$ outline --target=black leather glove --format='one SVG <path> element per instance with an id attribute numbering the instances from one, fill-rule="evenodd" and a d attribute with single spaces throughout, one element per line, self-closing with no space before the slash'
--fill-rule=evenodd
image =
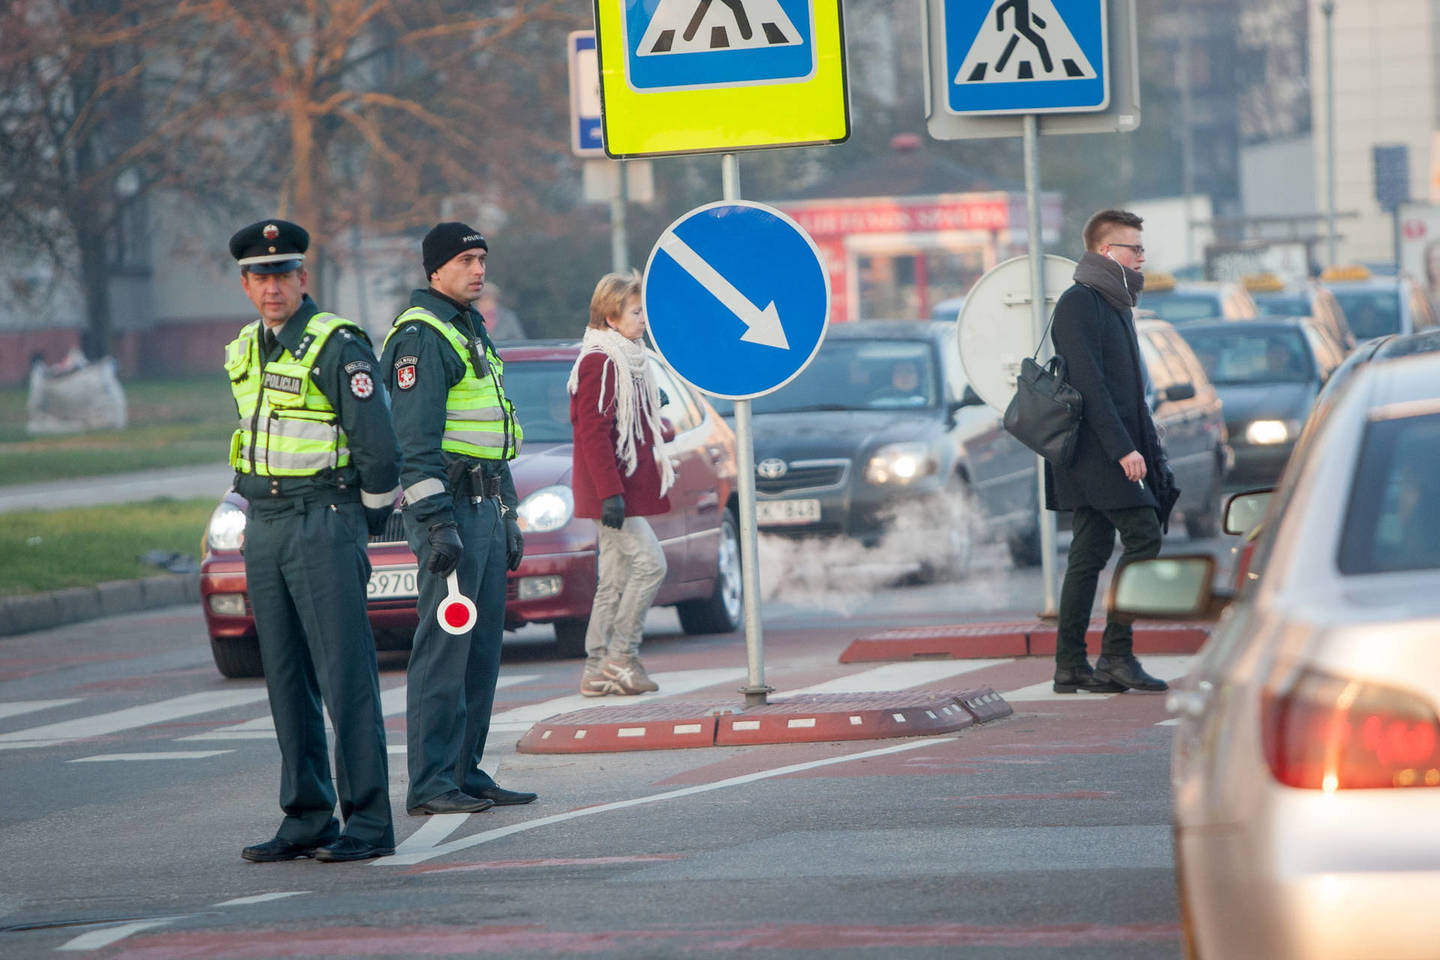
<path id="1" fill-rule="evenodd" d="M 373 537 L 383 534 L 394 511 L 393 506 L 386 506 L 377 508 L 365 507 L 368 532 Z"/>
<path id="2" fill-rule="evenodd" d="M 428 571 L 441 576 L 447 576 L 456 569 L 463 553 L 463 545 L 454 521 L 441 521 L 429 525 L 427 539 L 431 549 L 431 554 L 428 564 Z"/>
<path id="3" fill-rule="evenodd" d="M 617 529 L 622 528 L 625 515 L 625 505 L 623 495 L 617 494 L 606 498 L 602 501 L 601 521 L 605 526 Z"/>
<path id="4" fill-rule="evenodd" d="M 506 544 L 508 569 L 512 572 L 518 570 L 524 555 L 524 539 L 516 519 L 512 517 L 506 517 Z"/>

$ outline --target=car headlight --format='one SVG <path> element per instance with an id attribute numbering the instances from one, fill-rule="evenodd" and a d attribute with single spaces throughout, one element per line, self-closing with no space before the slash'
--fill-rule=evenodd
<path id="1" fill-rule="evenodd" d="M 1270 445 L 1282 443 L 1293 438 L 1298 431 L 1298 424 L 1293 421 L 1281 420 L 1257 420 L 1248 424 L 1245 431 L 1246 440 L 1251 444 L 1260 445 Z"/>
<path id="2" fill-rule="evenodd" d="M 936 461 L 931 455 L 928 445 L 917 442 L 887 444 L 874 452 L 865 469 L 864 478 L 868 483 L 876 485 L 895 483 L 904 484 L 935 473 L 937 469 Z"/>
<path id="3" fill-rule="evenodd" d="M 210 550 L 239 550 L 243 547 L 246 516 L 245 510 L 227 500 L 222 500 L 213 511 L 207 527 L 206 542 Z"/>
<path id="4" fill-rule="evenodd" d="M 520 527 L 523 531 L 541 533 L 556 530 L 564 526 L 573 517 L 574 505 L 572 490 L 566 485 L 554 485 L 537 490 L 522 500 L 517 509 Z"/>

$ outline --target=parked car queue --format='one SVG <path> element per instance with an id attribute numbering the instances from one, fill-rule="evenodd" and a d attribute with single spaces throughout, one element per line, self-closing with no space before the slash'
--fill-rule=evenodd
<path id="1" fill-rule="evenodd" d="M 581 656 L 596 579 L 594 521 L 575 517 L 570 484 L 572 445 L 567 379 L 580 350 L 576 341 L 506 343 L 506 393 L 514 402 L 525 429 L 526 443 L 511 467 L 520 500 L 518 512 L 527 547 L 520 569 L 507 575 L 506 629 L 530 623 L 552 624 L 562 656 Z M 676 607 L 683 630 L 694 635 L 737 630 L 742 615 L 734 438 L 732 430 L 699 393 L 688 386 L 651 355 L 652 372 L 667 396 L 661 412 L 670 434 L 666 449 L 677 469 L 677 481 L 670 493 L 671 511 L 650 521 L 666 552 L 669 571 L 655 603 Z M 227 677 L 259 676 L 263 673 L 244 571 L 245 500 L 230 490 L 214 509 L 203 538 L 200 588 L 206 625 L 216 666 Z M 408 650 L 417 621 L 417 560 L 406 542 L 398 505 L 386 531 L 370 541 L 369 613 L 378 649 Z"/>

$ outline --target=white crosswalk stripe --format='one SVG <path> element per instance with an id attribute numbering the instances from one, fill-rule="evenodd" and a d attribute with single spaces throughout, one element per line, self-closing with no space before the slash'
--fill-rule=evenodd
<path id="1" fill-rule="evenodd" d="M 789 696 L 899 690 L 931 683 L 998 665 L 1011 662 L 1007 659 L 975 659 L 971 660 L 932 660 L 891 663 L 810 686 L 793 690 L 778 688 L 775 696 L 781 698 Z"/>
<path id="2" fill-rule="evenodd" d="M 0 735 L 0 749 L 21 749 L 52 745 L 91 738 L 255 703 L 266 699 L 266 690 L 253 688 L 203 692 L 87 717 L 29 728 Z"/>
<path id="3" fill-rule="evenodd" d="M 0 703 L 0 719 L 26 714 L 78 702 L 78 698 L 20 701 L 13 701 Z"/>
<path id="4" fill-rule="evenodd" d="M 618 701 L 633 702 L 674 697 L 727 682 L 741 682 L 745 676 L 744 671 L 733 668 L 717 668 L 653 673 L 652 677 L 661 689 L 660 693 L 621 698 L 617 697 L 591 698 L 575 694 L 506 710 L 492 715 L 491 733 L 525 732 L 537 721 L 556 715 L 590 707 L 615 705 Z"/>

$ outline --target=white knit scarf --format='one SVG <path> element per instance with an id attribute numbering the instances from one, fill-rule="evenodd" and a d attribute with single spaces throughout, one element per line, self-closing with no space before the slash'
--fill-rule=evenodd
<path id="1" fill-rule="evenodd" d="M 580 363 L 591 353 L 602 353 L 609 362 L 604 364 L 597 405 L 598 412 L 605 413 L 606 381 L 613 367 L 614 372 L 614 411 L 617 433 L 616 454 L 625 466 L 625 476 L 633 475 L 637 467 L 637 442 L 643 438 L 643 427 L 647 425 L 654 440 L 654 457 L 661 474 L 661 496 L 665 495 L 674 483 L 674 471 L 665 452 L 661 432 L 659 411 L 661 406 L 658 386 L 649 374 L 647 356 L 642 340 L 629 340 L 613 329 L 587 328 L 582 341 L 582 350 L 570 374 L 567 387 L 571 395 L 577 393 Z"/>

